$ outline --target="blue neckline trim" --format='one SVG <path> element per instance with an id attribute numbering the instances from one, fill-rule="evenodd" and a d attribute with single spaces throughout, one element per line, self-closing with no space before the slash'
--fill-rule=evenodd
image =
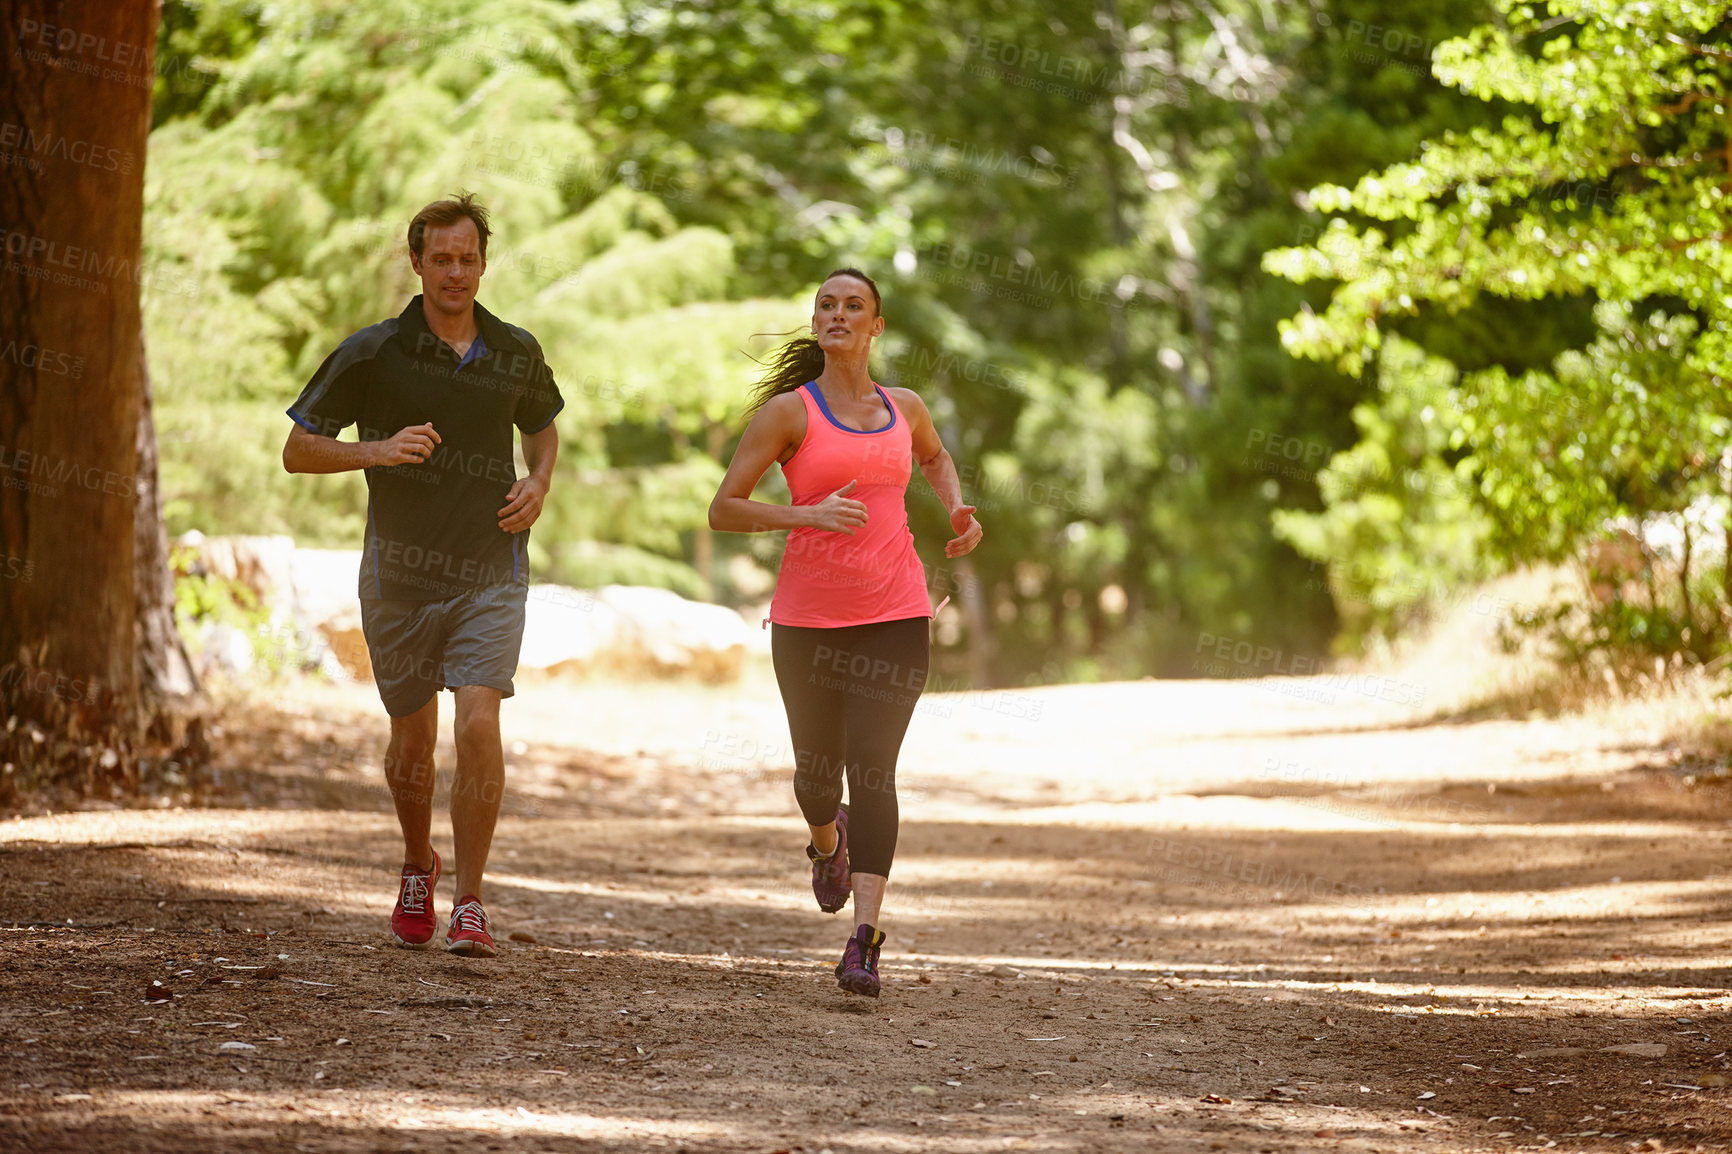
<path id="1" fill-rule="evenodd" d="M 481 333 L 478 328 L 476 337 L 461 358 L 454 372 L 458 371 L 473 362 L 487 356 L 490 352 Z"/>
<path id="2" fill-rule="evenodd" d="M 858 430 L 847 426 L 838 421 L 829 410 L 821 392 L 813 380 L 808 382 L 802 387 L 807 389 L 826 419 L 838 430 L 855 435 L 870 435 L 884 432 L 893 428 L 897 420 L 897 409 L 880 387 L 874 384 L 874 389 L 884 401 L 891 418 L 885 426 L 871 430 Z"/>

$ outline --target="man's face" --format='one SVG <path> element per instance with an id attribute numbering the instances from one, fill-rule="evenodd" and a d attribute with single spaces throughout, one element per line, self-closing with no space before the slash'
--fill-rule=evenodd
<path id="1" fill-rule="evenodd" d="M 440 312 L 452 316 L 464 316 L 472 307 L 486 263 L 480 252 L 479 233 L 473 221 L 465 218 L 452 225 L 430 226 L 424 231 L 422 251 L 419 257 L 411 253 L 412 266 L 421 279 L 424 301 Z"/>

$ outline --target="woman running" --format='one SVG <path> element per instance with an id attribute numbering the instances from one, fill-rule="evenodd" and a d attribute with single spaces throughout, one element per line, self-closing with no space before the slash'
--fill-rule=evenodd
<path id="1" fill-rule="evenodd" d="M 895 771 L 900 746 L 928 673 L 931 610 L 924 573 L 907 522 L 905 491 L 915 461 L 948 511 L 956 535 L 944 548 L 952 559 L 974 550 L 984 531 L 962 501 L 959 478 L 923 401 L 909 389 L 881 389 L 867 373 L 871 341 L 884 332 L 880 295 L 871 277 L 851 267 L 832 271 L 818 290 L 809 338 L 794 339 L 781 348 L 753 398 L 750 421 L 709 509 L 710 527 L 740 533 L 790 529 L 771 610 L 773 664 L 788 717 L 796 763 L 795 794 L 811 835 L 812 887 L 820 909 L 835 914 L 853 893 L 855 929 L 836 971 L 839 987 L 854 994 L 879 996 L 878 958 L 885 936 L 877 926 L 898 835 Z M 793 499 L 788 507 L 750 499 L 755 487 L 772 462 L 780 462 Z"/>

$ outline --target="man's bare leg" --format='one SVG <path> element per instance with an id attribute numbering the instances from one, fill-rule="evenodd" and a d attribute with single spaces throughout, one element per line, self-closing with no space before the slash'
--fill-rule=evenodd
<path id="1" fill-rule="evenodd" d="M 482 880 L 503 795 L 504 767 L 499 718 L 501 692 L 485 686 L 461 686 L 456 689 L 455 741 L 457 753 L 456 775 L 451 794 L 451 811 L 454 839 L 454 861 L 457 898 L 481 897 Z"/>
<path id="2" fill-rule="evenodd" d="M 434 859 L 430 838 L 432 804 L 436 783 L 434 755 L 437 737 L 438 699 L 436 694 L 421 708 L 409 716 L 391 718 L 391 732 L 384 769 L 404 840 L 404 863 L 422 871 L 431 870 Z"/>

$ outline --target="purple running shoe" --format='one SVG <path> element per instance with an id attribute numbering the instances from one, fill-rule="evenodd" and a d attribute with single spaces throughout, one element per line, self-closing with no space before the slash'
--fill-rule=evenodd
<path id="1" fill-rule="evenodd" d="M 812 888 L 819 907 L 825 913 L 837 913 L 846 903 L 851 892 L 851 870 L 848 858 L 847 831 L 848 813 L 844 810 L 839 810 L 836 817 L 837 844 L 834 853 L 826 857 L 820 855 L 813 845 L 808 844 L 807 853 L 812 862 Z"/>
<path id="2" fill-rule="evenodd" d="M 871 926 L 860 925 L 845 947 L 842 959 L 836 968 L 839 988 L 849 993 L 875 998 L 879 997 L 881 985 L 878 970 L 880 948 L 885 939 L 884 933 Z"/>

